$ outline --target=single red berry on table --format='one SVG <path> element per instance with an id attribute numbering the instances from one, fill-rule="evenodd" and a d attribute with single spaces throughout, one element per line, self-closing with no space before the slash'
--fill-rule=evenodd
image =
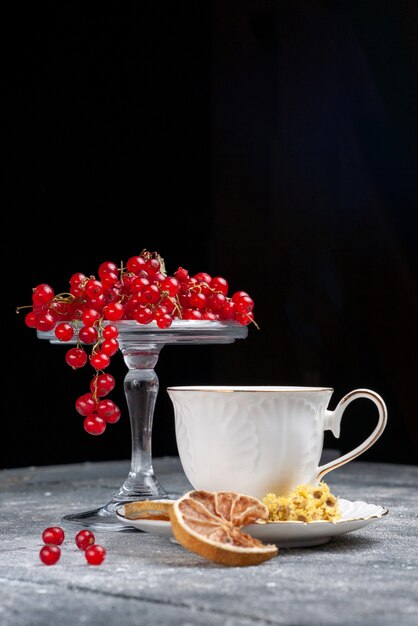
<path id="1" fill-rule="evenodd" d="M 87 548 L 95 543 L 95 536 L 92 531 L 88 530 L 89 529 L 85 529 L 78 532 L 75 537 L 75 542 L 78 548 L 83 551 L 87 549 Z"/>
<path id="2" fill-rule="evenodd" d="M 92 546 L 88 547 L 85 551 L 85 557 L 87 561 L 91 565 L 100 565 L 104 560 L 106 556 L 106 550 L 101 546 L 97 544 L 93 544 Z"/>
<path id="3" fill-rule="evenodd" d="M 39 556 L 41 561 L 46 565 L 53 565 L 59 561 L 61 554 L 61 549 L 56 545 L 45 545 L 40 549 Z"/>
<path id="4" fill-rule="evenodd" d="M 52 545 L 61 545 L 65 538 L 65 532 L 61 527 L 55 526 L 51 527 L 45 528 L 42 534 L 42 539 L 45 544 Z"/>

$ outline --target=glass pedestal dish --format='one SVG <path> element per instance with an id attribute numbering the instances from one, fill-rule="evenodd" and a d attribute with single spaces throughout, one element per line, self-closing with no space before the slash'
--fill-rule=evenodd
<path id="1" fill-rule="evenodd" d="M 249 328 L 234 321 L 228 322 L 185 320 L 174 321 L 169 329 L 161 329 L 153 322 L 144 326 L 132 320 L 126 320 L 115 323 L 119 331 L 118 341 L 120 350 L 128 370 L 124 380 L 124 390 L 130 419 L 132 444 L 131 467 L 127 478 L 106 504 L 98 508 L 78 513 L 65 515 L 62 519 L 68 525 L 75 525 L 98 530 L 125 531 L 134 529 L 119 521 L 115 513 L 116 509 L 124 503 L 140 500 L 161 499 L 174 499 L 176 495 L 167 493 L 160 484 L 154 472 L 152 458 L 152 433 L 154 410 L 159 390 L 159 381 L 155 370 L 161 350 L 165 345 L 177 345 L 229 344 L 247 337 Z M 53 331 L 45 332 L 37 331 L 37 336 L 41 339 L 49 340 L 51 344 L 64 345 L 77 343 L 77 335 L 69 342 L 64 343 L 56 338 Z"/>

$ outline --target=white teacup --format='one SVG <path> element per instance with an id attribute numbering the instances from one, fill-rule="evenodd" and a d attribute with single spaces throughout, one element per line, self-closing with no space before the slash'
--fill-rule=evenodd
<path id="1" fill-rule="evenodd" d="M 211 491 L 234 491 L 262 499 L 266 493 L 286 494 L 299 484 L 318 484 L 325 474 L 357 457 L 374 444 L 384 431 L 387 421 L 387 411 L 385 403 L 379 394 L 369 389 L 356 389 L 344 396 L 333 412 L 327 409 L 333 392 L 333 388 L 284 386 L 182 386 L 166 388 L 174 408 L 176 438 L 180 460 L 187 478 L 194 488 Z M 335 437 L 339 437 L 341 420 L 345 409 L 354 399 L 370 399 L 378 408 L 378 423 L 370 436 L 353 450 L 319 467 L 326 430 L 331 430 Z"/>

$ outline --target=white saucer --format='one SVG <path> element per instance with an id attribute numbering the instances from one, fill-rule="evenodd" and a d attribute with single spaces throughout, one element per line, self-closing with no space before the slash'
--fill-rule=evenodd
<path id="1" fill-rule="evenodd" d="M 284 521 L 285 522 L 255 523 L 247 526 L 242 529 L 265 543 L 274 543 L 280 547 L 287 548 L 306 547 L 319 545 L 329 542 L 332 537 L 357 530 L 387 515 L 389 511 L 384 507 L 360 501 L 351 501 L 339 498 L 339 502 L 342 516 L 338 522 L 318 521 L 308 523 Z M 171 525 L 169 521 L 139 519 L 135 520 L 127 519 L 124 515 L 124 509 L 123 505 L 117 509 L 116 514 L 119 520 L 142 531 L 166 537 L 173 538 L 171 529 Z"/>

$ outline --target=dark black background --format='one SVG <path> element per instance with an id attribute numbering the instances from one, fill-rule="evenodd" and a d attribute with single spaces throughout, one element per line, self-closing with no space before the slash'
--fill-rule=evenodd
<path id="1" fill-rule="evenodd" d="M 417 119 L 418 19 L 416 2 L 216 1 L 211 2 L 33 3 L 4 21 L 10 44 L 4 60 L 7 77 L 5 128 L 6 201 L 2 213 L 3 282 L 5 323 L 3 333 L 3 399 L 0 465 L 7 467 L 130 458 L 130 433 L 122 382 L 127 369 L 118 353 L 109 368 L 119 382 L 111 397 L 122 406 L 122 419 L 97 438 L 84 433 L 74 400 L 86 390 L 92 372 L 71 370 L 64 362 L 65 348 L 39 340 L 14 310 L 31 302 L 31 288 L 44 281 L 58 291 L 67 291 L 69 278 L 76 270 L 93 276 L 102 260 L 125 261 L 145 248 L 162 254 L 169 274 L 180 267 L 226 277 L 232 289 L 243 289 L 253 296 L 258 327 L 250 325 L 248 339 L 226 346 L 167 346 L 162 350 L 157 368 L 160 384 L 153 429 L 153 455 L 176 453 L 172 408 L 165 390 L 168 385 L 201 383 L 321 385 L 335 387 L 331 408 L 347 392 L 358 387 L 372 388 L 385 398 L 390 417 L 384 434 L 362 459 L 418 464 L 417 333 L 417 202 L 418 124 Z M 326 444 L 345 451 L 357 445 L 372 429 L 376 418 L 374 406 L 364 401 L 352 404 L 343 419 L 341 440 L 326 439 Z"/>

